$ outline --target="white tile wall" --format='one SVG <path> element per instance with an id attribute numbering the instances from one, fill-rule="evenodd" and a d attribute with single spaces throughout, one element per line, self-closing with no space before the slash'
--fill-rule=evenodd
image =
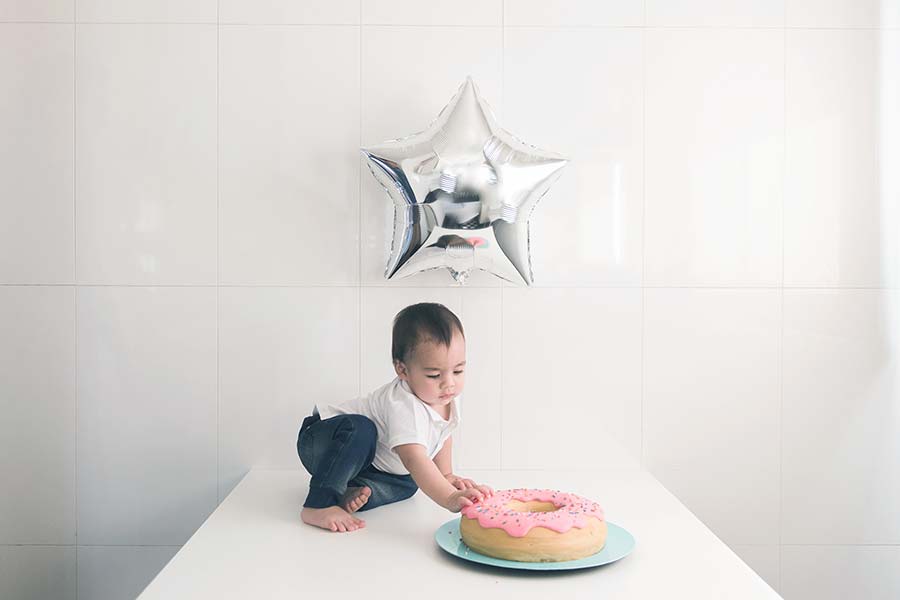
<path id="1" fill-rule="evenodd" d="M 644 291 L 644 363 L 643 437 L 644 465 L 693 510 L 716 533 L 731 544 L 779 544 L 779 412 L 781 396 L 781 290 L 699 289 L 648 289 Z"/>
<path id="2" fill-rule="evenodd" d="M 0 221 L 0 281 L 23 283 L 74 283 L 74 278 L 74 146 L 74 63 L 74 26 L 50 24 L 16 24 L 0 23 L 0 165 L 0 195 L 3 211 Z M 22 252 L 26 247 L 35 247 L 33 252 Z"/>
<path id="3" fill-rule="evenodd" d="M 785 292 L 783 449 L 784 465 L 782 487 L 784 507 L 783 541 L 790 544 L 900 544 L 900 434 L 900 294 L 895 290 L 790 290 Z"/>
<path id="4" fill-rule="evenodd" d="M 130 22 L 141 23 L 216 23 L 216 8 L 217 0 L 155 0 L 151 3 L 144 0 L 77 0 L 77 22 L 82 23 L 126 23 Z"/>
<path id="5" fill-rule="evenodd" d="M 434 0 L 430 2 L 422 2 L 418 0 L 365 0 L 360 3 L 361 11 L 361 21 L 363 25 L 406 25 L 429 26 L 501 26 L 503 21 L 503 0 Z"/>
<path id="6" fill-rule="evenodd" d="M 216 290 L 211 287 L 82 287 L 77 290 L 77 477 L 78 543 L 88 545 L 182 545 L 217 505 Z"/>
<path id="7" fill-rule="evenodd" d="M 0 5 L 0 21 L 11 22 L 73 22 L 75 6 L 75 0 L 1 0 Z"/>
<path id="8" fill-rule="evenodd" d="M 326 2 L 298 2 L 294 0 L 218 0 L 219 22 L 233 24 L 300 24 L 304 25 L 317 24 L 350 25 L 359 24 L 360 0 L 330 0 Z"/>
<path id="9" fill-rule="evenodd" d="M 0 496 L 0 544 L 75 544 L 75 339 L 74 288 L 70 286 L 1 286 L 0 291 L 0 361 L 0 437 L 3 446 L 0 455 L 0 480 L 4 489 Z"/>
<path id="10" fill-rule="evenodd" d="M 406 304 L 434 299 L 454 309 L 466 326 L 469 366 L 454 460 L 456 469 L 622 466 L 642 461 L 756 571 L 789 599 L 898 596 L 900 521 L 897 326 L 900 222 L 900 105 L 900 4 L 897 0 L 663 1 L 503 0 L 476 2 L 226 0 L 0 0 L 0 411 L 0 480 L 17 493 L 0 495 L 0 598 L 134 598 L 252 465 L 299 467 L 295 429 L 317 398 L 343 398 L 368 391 L 393 376 L 389 355 L 391 318 Z M 530 143 L 568 155 L 572 162 L 532 215 L 535 288 L 515 288 L 479 272 L 461 289 L 439 270 L 394 283 L 382 278 L 392 233 L 392 206 L 359 158 L 358 148 L 423 130 L 434 118 L 469 74 L 503 126 Z"/>
<path id="11" fill-rule="evenodd" d="M 501 467 L 507 469 L 532 469 L 622 467 L 634 466 L 639 460 L 640 430 L 640 387 L 634 384 L 641 378 L 641 291 L 637 289 L 568 288 L 503 289 Z"/>
<path id="12" fill-rule="evenodd" d="M 592 29 L 507 28 L 505 35 L 504 100 L 504 127 L 527 142 L 561 153 L 570 160 L 561 177 L 536 206 L 530 236 L 536 286 L 641 285 L 642 208 L 644 175 L 642 155 L 643 99 L 641 72 L 643 49 L 640 29 L 608 29 L 599 34 Z M 548 106 L 560 107 L 550 118 L 536 119 Z M 591 77 L 572 77 L 572 72 L 591 73 Z"/>
<path id="13" fill-rule="evenodd" d="M 359 92 L 359 27 L 222 26 L 219 33 L 219 164 L 219 240 L 220 282 L 227 284 L 357 284 L 359 265 L 359 162 L 357 149 L 360 129 Z"/>
<path id="14" fill-rule="evenodd" d="M 0 597 L 14 599 L 35 599 L 76 600 L 76 548 L 72 546 L 0 546 Z"/>
<path id="15" fill-rule="evenodd" d="M 642 0 L 558 0 L 554 3 L 540 0 L 504 0 L 504 17 L 506 26 L 553 27 L 612 27 L 641 26 L 644 22 Z"/>
<path id="16" fill-rule="evenodd" d="M 473 469 L 501 469 L 502 422 L 502 404 L 496 401 L 503 393 L 502 360 L 503 344 L 503 294 L 500 288 L 471 288 L 461 290 L 460 311 L 459 315 L 466 331 L 467 349 L 466 391 L 461 403 L 464 414 L 458 434 L 454 434 L 454 468 L 458 470 Z"/>
<path id="17" fill-rule="evenodd" d="M 216 280 L 216 169 L 216 27 L 212 25 L 79 24 L 76 35 L 76 277 L 79 284 L 214 284 Z"/>
<path id="18" fill-rule="evenodd" d="M 426 129 L 447 103 L 467 76 L 473 78 L 480 92 L 502 123 L 503 30 L 499 27 L 400 27 L 369 26 L 362 28 L 361 94 L 362 146 L 373 145 L 389 139 L 403 137 Z M 409 98 L 417 98 L 411 106 L 404 102 Z"/>
<path id="19" fill-rule="evenodd" d="M 894 0 L 785 0 L 786 26 L 792 27 L 835 28 L 900 28 L 900 5 Z"/>
<path id="20" fill-rule="evenodd" d="M 135 598 L 153 579 L 178 552 L 181 546 L 81 546 L 77 548 L 79 572 L 78 583 L 78 597 L 94 600 L 120 600 L 124 598 Z"/>
<path id="21" fill-rule="evenodd" d="M 782 567 L 783 597 L 788 598 L 814 598 L 822 600 L 842 600 L 848 598 L 865 598 L 869 600 L 893 600 L 900 597 L 900 546 L 848 546 L 830 545 L 826 546 L 785 546 L 782 551 Z"/>
<path id="22" fill-rule="evenodd" d="M 697 27 L 781 27 L 784 23 L 784 0 L 682 0 L 678 2 L 663 0 L 645 0 L 646 22 L 647 26 L 674 27 L 688 26 Z"/>
<path id="23" fill-rule="evenodd" d="M 772 29 L 714 29 L 651 29 L 646 32 L 646 175 L 644 265 L 644 283 L 655 286 L 772 286 L 781 284 L 784 118 L 783 31 Z"/>
<path id="24" fill-rule="evenodd" d="M 900 100 L 897 87 L 900 76 L 900 55 L 896 31 L 799 29 L 786 31 L 786 155 L 785 246 L 784 251 L 785 285 L 800 287 L 872 287 L 897 285 L 898 221 L 900 214 L 900 182 L 895 170 L 887 166 L 899 161 L 897 105 Z"/>
<path id="25" fill-rule="evenodd" d="M 299 426 L 317 402 L 357 396 L 359 389 L 359 295 L 356 287 L 222 287 L 219 291 L 219 433 L 218 442 L 219 500 L 223 500 L 253 465 L 294 468 L 298 460 L 296 441 Z"/>

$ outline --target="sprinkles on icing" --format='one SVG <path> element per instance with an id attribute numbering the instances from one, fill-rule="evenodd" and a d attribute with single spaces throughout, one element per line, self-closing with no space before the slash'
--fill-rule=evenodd
<path id="1" fill-rule="evenodd" d="M 577 495 L 549 489 L 537 489 L 517 488 L 507 490 L 495 491 L 493 495 L 485 500 L 463 508 L 460 512 L 466 517 L 477 520 L 482 528 L 501 528 L 514 537 L 523 537 L 534 527 L 539 526 L 563 533 L 573 527 L 584 528 L 588 525 L 587 517 L 592 516 L 604 521 L 604 512 L 598 504 Z M 530 511 L 520 512 L 505 506 L 511 501 L 529 502 L 535 501 L 552 503 L 558 510 L 545 512 L 539 511 Z"/>

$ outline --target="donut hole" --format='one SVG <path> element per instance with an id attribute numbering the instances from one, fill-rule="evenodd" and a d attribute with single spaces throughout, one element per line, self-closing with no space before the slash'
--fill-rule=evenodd
<path id="1" fill-rule="evenodd" d="M 516 500 L 512 500 L 506 504 L 505 508 L 520 512 L 552 512 L 558 510 L 558 507 L 551 502 L 533 501 L 524 502 Z"/>

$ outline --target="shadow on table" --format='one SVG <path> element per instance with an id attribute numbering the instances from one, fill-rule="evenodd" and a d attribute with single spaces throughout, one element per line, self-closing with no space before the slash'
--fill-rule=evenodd
<path id="1" fill-rule="evenodd" d="M 564 577 L 568 578 L 579 577 L 588 577 L 602 570 L 614 568 L 616 564 L 627 558 L 611 563 L 590 567 L 565 570 L 537 570 L 515 569 L 473 562 L 451 554 L 443 550 L 435 544 L 433 548 L 433 553 L 438 555 L 438 559 L 446 563 L 447 565 L 466 569 L 470 571 L 483 573 L 487 575 L 504 576 L 515 578 L 555 578 Z"/>

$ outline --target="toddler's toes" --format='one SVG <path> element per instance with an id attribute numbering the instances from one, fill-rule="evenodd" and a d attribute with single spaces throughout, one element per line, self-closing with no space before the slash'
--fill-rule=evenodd
<path id="1" fill-rule="evenodd" d="M 371 490 L 367 485 L 360 488 L 356 487 L 348 488 L 344 495 L 342 503 L 343 506 L 348 513 L 352 513 L 360 509 L 368 500 L 371 494 Z"/>

